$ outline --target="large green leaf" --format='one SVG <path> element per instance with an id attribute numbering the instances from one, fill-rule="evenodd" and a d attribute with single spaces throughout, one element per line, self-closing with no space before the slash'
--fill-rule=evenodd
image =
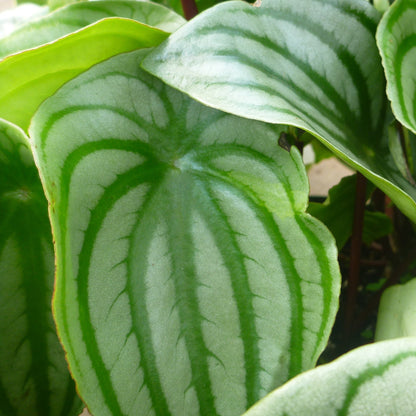
<path id="1" fill-rule="evenodd" d="M 259 8 L 241 2 L 229 2 L 217 6 L 200 15 L 175 33 L 144 61 L 144 68 L 170 84 L 206 104 L 244 117 L 298 126 L 311 132 L 348 164 L 361 172 L 389 195 L 405 214 L 416 221 L 416 189 L 400 172 L 389 152 L 387 132 L 385 127 L 387 107 L 384 75 L 374 37 L 380 14 L 368 3 L 361 0 L 264 0 Z"/>
<path id="2" fill-rule="evenodd" d="M 71 4 L 32 22 L 20 27 L 8 36 L 0 40 L 0 58 L 13 53 L 45 44 L 91 24 L 101 19 L 112 17 L 122 17 L 132 19 L 160 29 L 169 32 L 174 31 L 182 25 L 185 21 L 182 17 L 171 11 L 165 7 L 157 4 L 145 1 L 120 0 L 104 1 L 98 1 L 75 3 Z"/>
<path id="3" fill-rule="evenodd" d="M 383 17 L 380 23 L 377 33 L 377 41 L 382 57 L 387 79 L 387 92 L 392 104 L 393 111 L 396 117 L 407 127 L 416 133 L 416 0 L 396 0 Z"/>
<path id="4" fill-rule="evenodd" d="M 269 395 L 248 411 L 243 416 L 380 416 L 409 416 L 415 414 L 416 392 L 415 372 L 416 368 L 416 338 L 404 338 L 397 340 L 380 342 L 354 350 L 330 364 L 324 365 L 299 376 Z"/>
<path id="5" fill-rule="evenodd" d="M 64 353 L 57 337 L 51 311 L 51 305 L 54 277 L 54 255 L 46 202 L 36 167 L 23 132 L 7 122 L 0 120 L 0 416 L 77 416 L 81 407 L 81 402 L 78 398 L 64 358 Z"/>
<path id="6" fill-rule="evenodd" d="M 334 241 L 325 227 L 305 212 L 308 196 L 307 178 L 299 153 L 294 149 L 290 153 L 277 146 L 279 127 L 239 118 L 203 106 L 139 69 L 143 53 L 138 51 L 116 57 L 96 66 L 67 84 L 41 106 L 33 120 L 31 134 L 50 205 L 50 211 L 57 250 L 58 279 L 54 307 L 60 333 L 80 392 L 92 412 L 99 415 L 238 415 L 270 390 L 296 374 L 313 366 L 326 343 L 336 310 L 340 280 Z"/>
<path id="7" fill-rule="evenodd" d="M 377 324 L 375 338 L 377 340 L 383 340 L 401 337 L 412 336 L 416 336 L 416 279 L 413 279 L 403 285 L 395 285 L 387 289 L 383 294 L 380 301 L 379 312 L 377 318 Z"/>
<path id="8" fill-rule="evenodd" d="M 117 54 L 133 50 L 157 45 L 168 36 L 168 33 L 144 24 L 129 19 L 119 18 L 106 18 L 96 23 L 46 45 L 14 55 L 9 56 L 0 62 L 0 116 L 27 130 L 32 116 L 40 104 L 66 82 L 95 64 Z"/>

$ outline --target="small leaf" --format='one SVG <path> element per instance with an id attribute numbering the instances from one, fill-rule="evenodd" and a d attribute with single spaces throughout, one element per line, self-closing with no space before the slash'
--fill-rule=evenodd
<path id="1" fill-rule="evenodd" d="M 416 384 L 414 380 L 414 376 L 416 369 L 416 338 L 404 338 L 396 340 L 381 342 L 359 348 L 343 356 L 330 364 L 324 365 L 300 375 L 267 396 L 242 416 L 309 416 L 313 415 L 326 416 L 408 416 L 414 414 L 416 398 Z"/>
<path id="2" fill-rule="evenodd" d="M 26 49 L 33 48 L 55 40 L 85 27 L 104 18 L 119 17 L 131 19 L 168 32 L 174 31 L 186 22 L 181 16 L 160 5 L 145 1 L 132 1 L 128 0 L 108 1 L 98 1 L 75 3 L 71 4 L 32 22 L 20 27 L 8 36 L 0 40 L 0 58 Z"/>
<path id="3" fill-rule="evenodd" d="M 166 32 L 129 19 L 117 18 L 107 18 L 49 44 L 8 57 L 0 62 L 0 116 L 27 130 L 32 116 L 40 104 L 66 82 L 95 64 L 119 53 L 157 45 L 168 36 Z"/>
<path id="4" fill-rule="evenodd" d="M 0 120 L 0 416 L 18 415 L 33 416 L 78 416 L 81 406 L 81 402 L 75 393 L 75 386 L 69 374 L 63 351 L 57 337 L 51 311 L 51 303 L 54 280 L 54 255 L 46 202 L 36 167 L 23 132 L 7 122 Z"/>
<path id="5" fill-rule="evenodd" d="M 48 5 L 52 11 L 58 8 L 66 6 L 72 3 L 72 4 L 78 2 L 85 1 L 89 1 L 87 0 L 48 0 Z"/>
<path id="6" fill-rule="evenodd" d="M 390 217 L 385 214 L 381 212 L 365 211 L 364 221 L 364 225 L 362 239 L 366 244 L 370 244 L 374 241 L 390 234 L 394 230 L 392 221 Z"/>
<path id="7" fill-rule="evenodd" d="M 300 372 L 313 367 L 327 341 L 336 311 L 340 281 L 335 244 L 325 226 L 305 213 L 308 195 L 307 176 L 299 154 L 295 148 L 290 153 L 277 146 L 280 127 L 240 118 L 205 107 L 140 70 L 143 50 L 112 58 L 94 67 L 65 85 L 42 105 L 32 121 L 31 135 L 51 208 L 50 212 L 56 244 L 58 276 L 54 306 L 59 329 L 79 391 L 93 413 L 99 415 L 239 415 L 274 387 Z"/>
<path id="8" fill-rule="evenodd" d="M 369 3 L 359 0 L 264 0 L 259 7 L 253 7 L 244 2 L 227 2 L 214 7 L 198 16 L 176 32 L 144 61 L 143 67 L 166 82 L 205 104 L 240 116 L 274 123 L 295 125 L 312 133 L 335 154 L 364 175 L 387 194 L 407 216 L 416 221 L 416 189 L 398 170 L 389 151 L 386 124 L 388 120 L 388 107 L 385 95 L 385 80 L 374 36 L 380 15 Z"/>
<path id="9" fill-rule="evenodd" d="M 377 43 L 380 50 L 381 56 L 387 79 L 387 93 L 392 103 L 392 108 L 395 115 L 400 122 L 416 134 L 416 22 L 416 0 L 396 0 L 390 8 L 384 15 L 380 23 L 377 33 Z"/>
<path id="10" fill-rule="evenodd" d="M 375 338 L 378 341 L 395 338 L 410 336 L 416 336 L 416 279 L 413 279 L 402 285 L 396 285 L 389 288 L 382 295 L 379 308 Z"/>
<path id="11" fill-rule="evenodd" d="M 323 203 L 310 203 L 308 210 L 309 213 L 324 223 L 334 236 L 339 250 L 343 247 L 351 235 L 353 226 L 355 197 L 356 191 L 356 175 L 351 175 L 342 179 L 340 183 L 330 189 L 328 197 Z M 368 244 L 381 237 L 387 235 L 393 231 L 393 227 L 390 218 L 383 213 L 366 210 L 364 216 L 364 220 L 362 237 L 364 242 Z M 367 198 L 369 198 L 374 188 L 371 184 L 367 184 L 366 191 Z"/>

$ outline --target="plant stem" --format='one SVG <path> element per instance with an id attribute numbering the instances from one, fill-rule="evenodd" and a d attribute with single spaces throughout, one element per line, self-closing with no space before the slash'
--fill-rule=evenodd
<path id="1" fill-rule="evenodd" d="M 194 17 L 198 14 L 198 11 L 197 6 L 195 0 L 181 0 L 181 3 L 185 18 L 188 20 L 192 19 Z"/>
<path id="2" fill-rule="evenodd" d="M 351 241 L 351 258 L 348 282 L 348 287 L 345 314 L 345 332 L 346 342 L 348 342 L 353 330 L 354 313 L 355 309 L 359 283 L 360 262 L 362 243 L 362 235 L 365 209 L 366 199 L 366 188 L 367 180 L 362 174 L 357 173 L 356 193 L 352 236 Z"/>

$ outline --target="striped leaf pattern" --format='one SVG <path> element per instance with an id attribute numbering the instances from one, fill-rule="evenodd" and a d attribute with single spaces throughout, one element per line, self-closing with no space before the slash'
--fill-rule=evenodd
<path id="1" fill-rule="evenodd" d="M 166 82 L 208 105 L 240 116 L 276 123 L 290 124 L 308 130 L 347 163 L 361 172 L 389 195 L 405 214 L 416 221 L 416 189 L 399 171 L 389 151 L 387 131 L 385 127 L 387 104 L 384 75 L 375 39 L 379 13 L 367 2 L 360 0 L 263 0 L 258 8 L 242 2 L 228 2 L 212 8 L 178 30 L 143 62 L 143 67 Z"/>
<path id="2" fill-rule="evenodd" d="M 32 116 L 42 102 L 66 82 L 95 64 L 119 53 L 156 46 L 167 37 L 168 33 L 139 22 L 129 19 L 113 17 L 101 20 L 94 24 L 40 47 L 9 56 L 0 62 L 0 117 L 6 119 L 27 131 Z"/>
<path id="3" fill-rule="evenodd" d="M 38 46 L 50 42 L 102 19 L 112 17 L 119 17 L 128 18 L 160 29 L 169 32 L 173 32 L 182 25 L 185 21 L 182 17 L 165 7 L 151 2 L 127 0 L 119 1 L 100 1 L 75 3 L 71 4 L 32 22 L 20 27 L 8 36 L 0 40 L 0 57 L 4 57 L 13 53 Z"/>
<path id="4" fill-rule="evenodd" d="M 387 79 L 387 92 L 392 104 L 393 111 L 397 119 L 416 134 L 416 0 L 396 0 L 381 20 L 377 34 L 377 41 L 381 53 Z"/>
<path id="5" fill-rule="evenodd" d="M 42 105 L 32 121 L 31 135 L 49 202 L 53 230 L 56 241 L 58 277 L 54 307 L 59 331 L 79 390 L 93 415 L 239 415 L 273 388 L 300 372 L 312 367 L 326 343 L 336 310 L 340 281 L 334 240 L 324 226 L 305 213 L 308 195 L 307 179 L 299 153 L 293 149 L 290 153 L 277 146 L 279 127 L 243 119 L 204 107 L 139 69 L 144 52 L 137 51 L 115 57 L 96 66 L 68 83 Z"/>
<path id="6" fill-rule="evenodd" d="M 416 384 L 414 380 L 414 376 L 416 369 L 416 337 L 380 342 L 354 350 L 330 364 L 321 366 L 295 378 L 269 395 L 248 411 L 242 416 L 309 416 L 313 415 L 326 416 L 385 416 L 389 415 L 400 416 L 407 416 L 415 414 L 416 392 Z"/>
<path id="7" fill-rule="evenodd" d="M 77 416 L 81 407 L 81 402 L 78 398 L 64 358 L 64 353 L 57 337 L 51 311 L 51 305 L 54 277 L 54 258 L 51 232 L 47 212 L 47 204 L 35 165 L 24 134 L 14 126 L 4 121 L 0 121 L 0 416 Z"/>

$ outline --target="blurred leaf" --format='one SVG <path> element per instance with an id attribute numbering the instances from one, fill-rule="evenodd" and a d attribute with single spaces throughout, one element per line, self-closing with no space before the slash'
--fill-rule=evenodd
<path id="1" fill-rule="evenodd" d="M 85 1 L 89 1 L 87 0 L 48 0 L 48 5 L 50 9 L 50 10 L 54 10 L 58 8 L 62 7 L 78 2 Z"/>
<path id="2" fill-rule="evenodd" d="M 35 19 L 48 13 L 49 11 L 48 7 L 42 7 L 38 5 L 31 3 L 27 3 L 21 5 L 14 8 L 9 9 L 0 13 L 0 43 L 2 38 L 8 35 L 19 27 L 28 22 Z"/>
<path id="3" fill-rule="evenodd" d="M 310 203 L 308 210 L 309 213 L 323 222 L 330 230 L 334 236 L 339 250 L 343 247 L 352 233 L 352 229 L 354 217 L 354 212 L 356 179 L 356 175 L 351 175 L 342 179 L 339 184 L 330 189 L 328 197 L 324 203 Z M 363 234 L 363 241 L 368 244 L 375 240 L 392 232 L 393 228 L 390 218 L 382 213 L 365 210 Z M 372 184 L 368 182 L 366 191 L 368 199 L 374 189 Z"/>
<path id="4" fill-rule="evenodd" d="M 391 220 L 388 216 L 381 212 L 371 212 L 373 211 L 365 211 L 363 233 L 362 237 L 364 243 L 369 244 L 376 240 L 380 238 L 388 235 L 393 232 L 393 224 Z"/>
<path id="5" fill-rule="evenodd" d="M 396 285 L 386 289 L 381 298 L 377 321 L 375 340 L 379 341 L 396 338 L 410 336 L 416 336 L 416 279 L 413 279 L 402 285 Z"/>

